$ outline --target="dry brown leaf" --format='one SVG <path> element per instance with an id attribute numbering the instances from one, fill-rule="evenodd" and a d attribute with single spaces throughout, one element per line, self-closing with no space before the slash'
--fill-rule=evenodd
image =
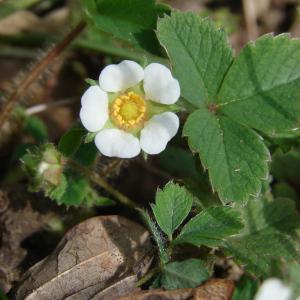
<path id="1" fill-rule="evenodd" d="M 26 256 L 27 252 L 22 246 L 22 241 L 42 229 L 48 221 L 52 215 L 47 211 L 43 212 L 39 211 L 36 204 L 42 200 L 27 192 L 24 186 L 15 186 L 9 191 L 0 190 L 0 288 L 6 293 L 10 290 L 13 282 L 19 279 L 20 268 L 20 264 Z"/>
<path id="2" fill-rule="evenodd" d="M 230 300 L 234 289 L 233 281 L 226 280 L 220 279 L 213 279 L 208 281 L 204 284 L 194 289 L 179 289 L 175 290 L 165 291 L 158 289 L 147 291 L 138 292 L 127 296 L 118 298 L 118 300 L 173 300 Z"/>
<path id="3" fill-rule="evenodd" d="M 89 219 L 71 229 L 63 238 L 52 254 L 34 266 L 25 273 L 17 290 L 14 294 L 14 299 L 54 300 L 59 299 L 114 299 L 118 296 L 126 294 L 135 290 L 135 283 L 148 269 L 151 259 L 150 255 L 152 248 L 148 232 L 138 224 L 119 216 L 103 216 Z"/>

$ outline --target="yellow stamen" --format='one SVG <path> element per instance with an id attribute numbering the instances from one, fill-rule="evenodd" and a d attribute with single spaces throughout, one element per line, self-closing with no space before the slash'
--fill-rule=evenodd
<path id="1" fill-rule="evenodd" d="M 111 118 L 115 125 L 122 129 L 127 130 L 131 130 L 136 128 L 141 127 L 145 120 L 146 116 L 146 103 L 142 96 L 134 92 L 129 92 L 120 96 L 113 101 L 110 108 L 110 112 Z"/>

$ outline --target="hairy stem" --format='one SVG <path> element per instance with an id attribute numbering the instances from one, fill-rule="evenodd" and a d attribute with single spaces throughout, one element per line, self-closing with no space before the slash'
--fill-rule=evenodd
<path id="1" fill-rule="evenodd" d="M 25 78 L 14 92 L 10 94 L 0 113 L 0 129 L 1 129 L 7 118 L 10 114 L 16 104 L 18 100 L 26 91 L 29 86 L 39 77 L 52 61 L 60 55 L 65 49 L 79 34 L 83 30 L 85 26 L 85 22 L 81 21 L 64 39 L 48 52 L 46 56 L 33 68 L 29 75 Z"/>
<path id="2" fill-rule="evenodd" d="M 130 208 L 136 208 L 140 206 L 134 202 L 125 195 L 117 190 L 103 179 L 100 175 L 88 168 L 72 160 L 68 160 L 69 164 L 75 168 L 89 178 L 92 182 L 105 190 L 110 194 L 120 203 Z"/>

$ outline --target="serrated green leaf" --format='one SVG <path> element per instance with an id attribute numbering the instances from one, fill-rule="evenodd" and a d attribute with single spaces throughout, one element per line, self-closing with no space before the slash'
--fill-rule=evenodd
<path id="1" fill-rule="evenodd" d="M 249 43 L 235 60 L 233 64 L 228 72 L 218 95 L 218 103 L 222 112 L 238 122 L 245 125 L 259 130 L 271 136 L 290 133 L 295 129 L 299 128 L 300 118 L 300 40 L 292 39 L 286 34 L 275 37 L 269 34 L 260 38 L 254 43 Z"/>
<path id="2" fill-rule="evenodd" d="M 241 204 L 247 201 L 251 196 L 255 196 L 260 192 L 262 185 L 262 180 L 266 179 L 268 175 L 268 162 L 270 159 L 269 151 L 264 144 L 260 136 L 250 129 L 236 123 L 224 116 L 217 116 L 205 109 L 199 109 L 190 115 L 184 127 L 183 134 L 188 136 L 188 140 L 191 150 L 199 153 L 202 164 L 208 169 L 210 178 L 213 188 L 217 191 L 220 198 L 225 204 L 234 201 Z"/>
<path id="3" fill-rule="evenodd" d="M 241 221 L 241 216 L 239 212 L 235 209 L 228 207 L 224 207 L 221 206 L 217 207 L 211 207 L 201 212 L 196 216 L 189 221 L 183 228 L 178 236 L 174 241 L 174 244 L 178 244 L 187 243 L 197 246 L 205 245 L 209 247 L 214 247 L 222 245 L 224 240 L 225 239 L 233 235 L 238 234 L 243 227 L 243 223 Z"/>
<path id="4" fill-rule="evenodd" d="M 173 231 L 177 229 L 190 212 L 193 202 L 193 197 L 185 188 L 178 185 L 174 183 L 170 182 L 165 186 L 163 190 L 158 190 L 156 196 L 156 200 L 155 205 L 152 205 L 152 209 L 155 216 L 157 222 L 162 230 L 170 237 L 172 237 Z"/>
<path id="5" fill-rule="evenodd" d="M 250 200 L 246 207 L 241 210 L 242 216 L 245 221 L 245 226 L 241 233 L 231 238 L 226 241 L 226 250 L 229 254 L 233 255 L 235 259 L 246 267 L 246 269 L 256 275 L 270 276 L 270 270 L 274 261 L 285 259 L 291 261 L 297 260 L 298 255 L 296 251 L 295 231 L 300 227 L 300 221 L 295 209 L 295 204 L 292 200 L 286 199 L 277 199 L 273 201 L 267 201 L 266 199 Z"/>
<path id="6" fill-rule="evenodd" d="M 45 188 L 44 190 L 45 194 L 51 198 L 51 199 L 56 201 L 58 203 L 62 203 L 60 202 L 68 187 L 68 183 L 66 178 L 63 173 L 62 175 L 61 173 L 59 183 L 57 186 L 53 187 Z"/>
<path id="7" fill-rule="evenodd" d="M 217 195 L 212 192 L 211 185 L 209 181 L 208 174 L 204 171 L 198 158 L 194 156 L 190 151 L 177 147 L 170 146 L 159 155 L 160 166 L 174 177 L 178 178 L 183 179 L 186 188 L 190 191 L 196 196 L 194 199 L 194 205 L 199 207 L 202 209 L 211 206 L 220 204 L 220 200 L 218 199 Z"/>
<path id="8" fill-rule="evenodd" d="M 77 125 L 73 127 L 61 137 L 61 138 L 58 145 L 58 150 L 63 154 L 68 157 L 72 155 L 77 151 L 83 140 L 86 133 L 86 131 L 82 128 Z"/>
<path id="9" fill-rule="evenodd" d="M 202 18 L 196 13 L 185 13 L 173 12 L 170 17 L 167 16 L 159 21 L 157 34 L 160 42 L 165 48 L 174 68 L 174 74 L 180 83 L 182 96 L 194 105 L 200 107 L 206 103 L 214 101 L 216 95 L 233 58 L 232 50 L 228 43 L 227 36 L 222 30 L 218 30 L 209 19 Z"/>
<path id="10" fill-rule="evenodd" d="M 168 264 L 164 266 L 161 277 L 161 286 L 166 289 L 192 288 L 196 287 L 203 282 L 208 279 L 210 275 L 206 268 L 205 268 L 204 264 L 201 260 L 197 259 L 189 259 L 179 262 L 173 262 Z"/>
<path id="11" fill-rule="evenodd" d="M 167 12 L 167 6 L 156 5 L 155 0 L 113 0 L 115 1 L 107 0 L 83 0 L 82 4 L 86 12 L 88 19 L 99 29 L 105 32 L 113 34 L 115 37 L 145 49 L 150 52 L 155 53 L 159 53 L 159 44 L 156 38 L 154 31 L 156 27 L 157 17 Z"/>
<path id="12" fill-rule="evenodd" d="M 64 193 L 61 198 L 56 201 L 60 204 L 64 204 L 67 206 L 79 206 L 84 200 L 89 190 L 89 183 L 87 179 L 86 179 L 82 176 L 69 172 L 65 174 L 67 182 L 67 187 Z"/>
<path id="13" fill-rule="evenodd" d="M 250 277 L 245 275 L 240 279 L 236 285 L 232 299 L 233 300 L 253 300 L 256 293 L 257 292 L 258 284 L 256 280 Z"/>

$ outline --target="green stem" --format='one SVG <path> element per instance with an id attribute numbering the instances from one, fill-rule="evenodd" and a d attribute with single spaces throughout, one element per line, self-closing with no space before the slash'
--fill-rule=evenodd
<path id="1" fill-rule="evenodd" d="M 120 203 L 130 208 L 136 209 L 136 208 L 140 206 L 125 195 L 117 190 L 112 186 L 105 181 L 100 175 L 86 167 L 77 162 L 72 160 L 68 160 L 68 163 L 89 178 L 92 182 L 105 190 L 110 194 Z"/>
<path id="2" fill-rule="evenodd" d="M 158 266 L 152 269 L 143 277 L 136 283 L 136 287 L 140 287 L 141 286 L 147 282 L 155 275 L 160 271 L 160 269 Z"/>

